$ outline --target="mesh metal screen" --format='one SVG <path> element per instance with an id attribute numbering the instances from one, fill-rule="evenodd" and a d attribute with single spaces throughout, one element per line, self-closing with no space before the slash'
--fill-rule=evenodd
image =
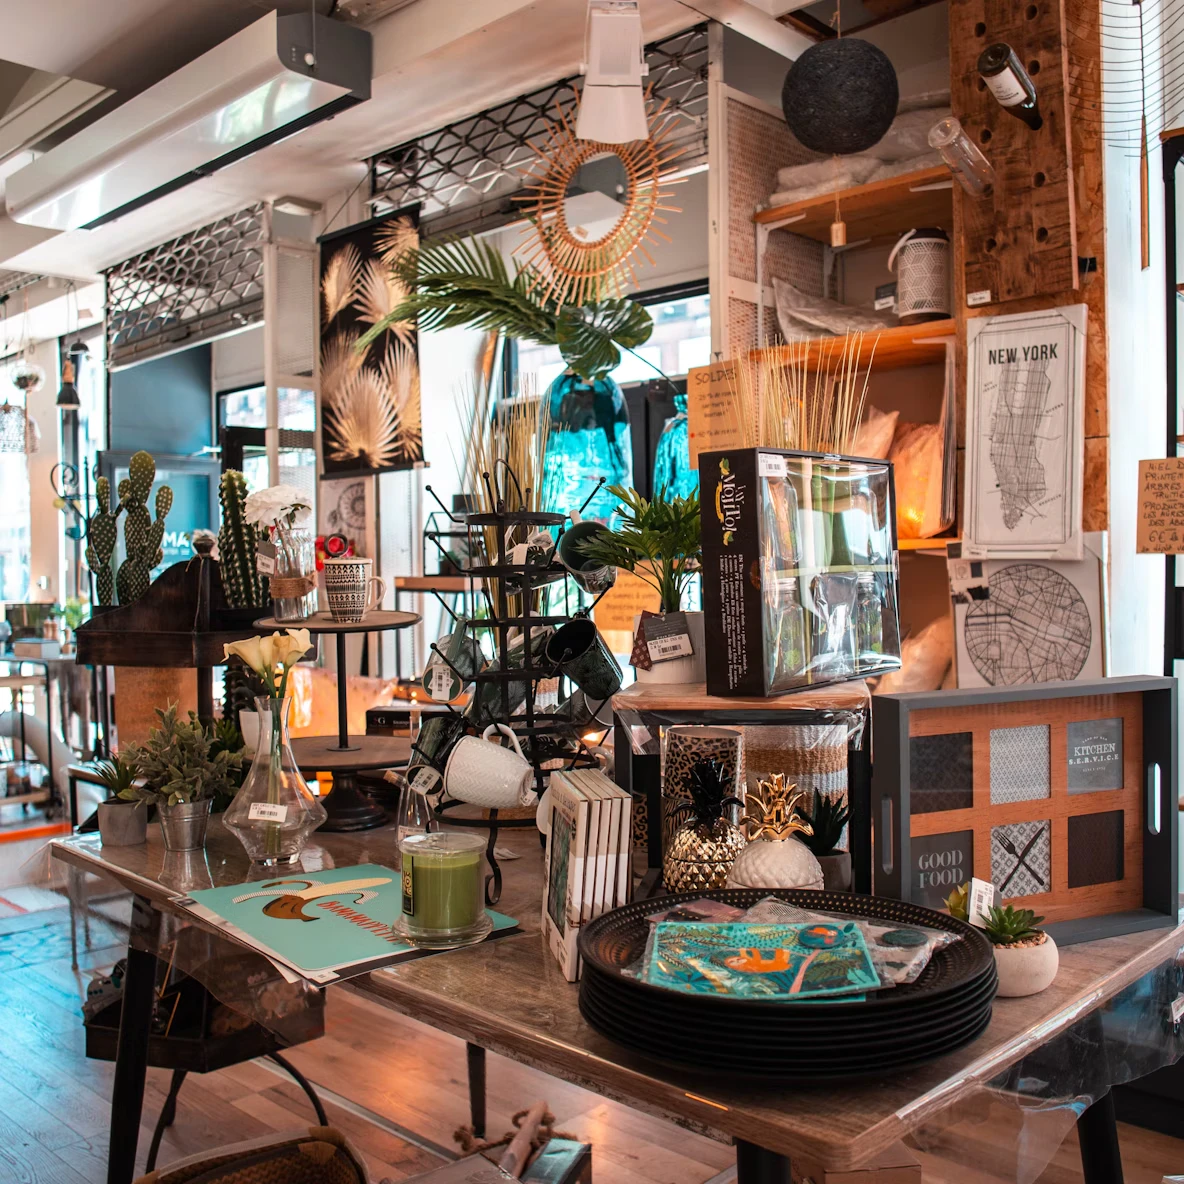
<path id="1" fill-rule="evenodd" d="M 583 83 L 580 78 L 563 80 L 385 151 L 371 159 L 373 200 L 380 211 L 421 202 L 421 224 L 430 220 L 434 231 L 496 225 L 522 216 L 511 196 L 523 187 L 523 172 L 538 158 L 529 141 L 540 138 L 557 105 L 570 102 Z M 667 100 L 680 119 L 672 143 L 685 150 L 678 158 L 679 169 L 707 158 L 707 25 L 703 24 L 646 47 L 649 76 L 656 102 Z"/>
<path id="2" fill-rule="evenodd" d="M 259 203 L 135 255 L 105 272 L 107 296 L 107 345 L 109 364 L 113 369 L 263 321 L 263 252 L 266 230 L 264 205 Z"/>

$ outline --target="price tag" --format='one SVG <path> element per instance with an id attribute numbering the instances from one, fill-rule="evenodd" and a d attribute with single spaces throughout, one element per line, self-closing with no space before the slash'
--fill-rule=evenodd
<path id="1" fill-rule="evenodd" d="M 410 784 L 415 791 L 425 795 L 433 791 L 440 781 L 440 774 L 433 768 L 429 766 L 423 766 L 418 771 Z"/>
<path id="2" fill-rule="evenodd" d="M 1179 995 L 1170 1005 L 1170 1013 L 1171 1021 L 1174 1025 L 1178 1025 L 1184 1017 L 1184 995 Z"/>
<path id="3" fill-rule="evenodd" d="M 287 820 L 288 809 L 286 805 L 276 803 L 256 802 L 251 804 L 248 815 L 249 821 L 263 821 L 281 823 Z"/>
<path id="4" fill-rule="evenodd" d="M 973 925 L 980 928 L 985 927 L 987 912 L 996 905 L 997 893 L 992 883 L 972 877 L 967 909 L 969 922 Z"/>
<path id="5" fill-rule="evenodd" d="M 447 702 L 452 699 L 453 679 L 452 673 L 443 662 L 437 662 L 432 665 L 429 692 L 433 700 Z"/>
<path id="6" fill-rule="evenodd" d="M 277 549 L 274 543 L 261 539 L 257 544 L 256 565 L 258 573 L 269 576 L 274 575 L 277 568 Z"/>
<path id="7" fill-rule="evenodd" d="M 979 290 L 979 291 L 968 293 L 966 299 L 967 305 L 972 307 L 986 305 L 991 302 L 991 290 Z"/>
<path id="8" fill-rule="evenodd" d="M 688 630 L 685 613 L 680 612 L 666 614 L 664 618 L 653 617 L 645 619 L 643 623 L 646 646 L 651 662 L 656 663 L 692 655 L 694 651 Z"/>
<path id="9" fill-rule="evenodd" d="M 783 478 L 787 476 L 787 458 L 777 454 L 761 452 L 758 456 L 758 470 L 759 476 L 767 478 Z"/>

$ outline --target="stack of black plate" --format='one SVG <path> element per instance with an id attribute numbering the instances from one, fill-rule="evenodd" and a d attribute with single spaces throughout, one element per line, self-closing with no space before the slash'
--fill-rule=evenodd
<path id="1" fill-rule="evenodd" d="M 579 942 L 583 965 L 579 1000 L 581 1012 L 591 1025 L 616 1042 L 657 1061 L 710 1072 L 799 1082 L 833 1080 L 905 1068 L 939 1057 L 977 1038 L 987 1027 L 997 986 L 993 949 L 980 931 L 943 913 L 885 898 L 813 891 L 740 889 L 675 895 L 630 904 L 601 916 L 584 927 Z M 865 918 L 879 923 L 945 929 L 962 938 L 938 949 L 916 982 L 868 993 L 862 1000 L 784 1002 L 686 994 L 647 984 L 624 970 L 640 967 L 650 927 L 646 916 L 706 896 L 744 909 L 771 895 L 808 910 Z"/>

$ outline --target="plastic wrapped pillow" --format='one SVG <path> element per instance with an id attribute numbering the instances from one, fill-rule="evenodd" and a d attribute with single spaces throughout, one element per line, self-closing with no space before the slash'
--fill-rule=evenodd
<path id="1" fill-rule="evenodd" d="M 787 281 L 773 278 L 779 322 L 784 316 L 834 334 L 844 334 L 850 331 L 876 331 L 894 327 L 899 323 L 893 312 L 880 312 L 846 305 L 828 298 L 808 294 Z"/>

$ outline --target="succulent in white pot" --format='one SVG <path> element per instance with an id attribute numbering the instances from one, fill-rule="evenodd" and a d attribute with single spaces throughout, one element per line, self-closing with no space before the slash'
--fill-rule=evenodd
<path id="1" fill-rule="evenodd" d="M 749 842 L 732 865 L 727 880 L 727 888 L 797 888 L 819 890 L 824 889 L 824 876 L 818 860 L 805 844 L 793 837 L 798 834 L 812 835 L 814 829 L 797 813 L 796 806 L 804 794 L 792 783 L 787 785 L 783 773 L 774 773 L 769 780 L 759 781 L 757 788 L 748 790 L 745 801 L 746 811 L 742 821 L 746 828 Z"/>
<path id="2" fill-rule="evenodd" d="M 832 797 L 816 791 L 812 809 L 800 811 L 804 820 L 810 824 L 812 834 L 801 833 L 800 840 L 814 853 L 822 869 L 826 891 L 848 892 L 852 886 L 852 867 L 850 851 L 838 848 L 850 815 L 849 806 L 842 795 Z"/>
<path id="3" fill-rule="evenodd" d="M 1059 967 L 1059 954 L 1053 938 L 1037 927 L 1044 918 L 1036 916 L 1032 910 L 1018 910 L 1009 905 L 1004 908 L 992 907 L 984 917 L 984 932 L 993 945 L 999 982 L 998 995 L 1002 997 L 1024 997 L 1043 991 L 1053 982 Z"/>

